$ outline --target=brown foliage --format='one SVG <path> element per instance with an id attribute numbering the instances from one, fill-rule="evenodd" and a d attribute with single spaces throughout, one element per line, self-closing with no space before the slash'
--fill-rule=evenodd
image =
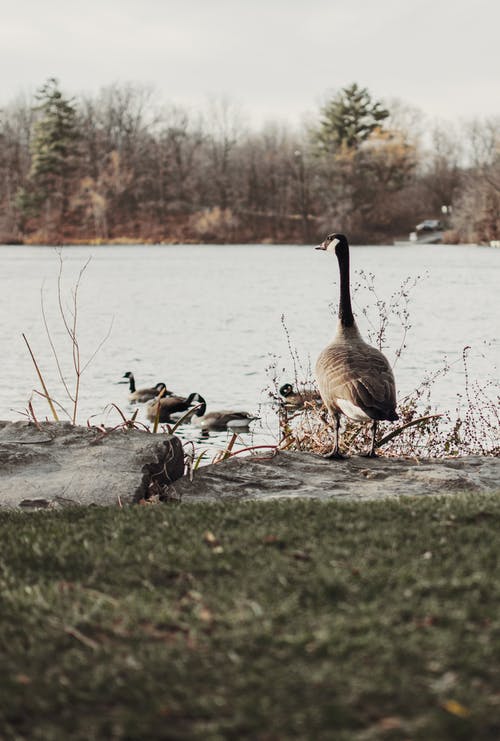
<path id="1" fill-rule="evenodd" d="M 404 123 L 393 118 L 387 128 L 384 121 L 355 149 L 342 147 L 318 154 L 307 126 L 297 131 L 271 124 L 257 132 L 248 130 L 238 112 L 226 101 L 214 101 L 203 115 L 170 106 L 159 111 L 150 90 L 131 85 L 107 87 L 93 99 L 76 99 L 77 133 L 71 176 L 64 181 L 67 192 L 53 195 L 66 204 L 62 221 L 51 217 L 48 209 L 37 215 L 23 212 L 17 196 L 28 183 L 31 164 L 30 141 L 37 115 L 32 106 L 20 101 L 6 108 L 0 121 L 0 239 L 11 242 L 70 242 L 130 240 L 149 242 L 313 242 L 334 224 L 349 232 L 353 242 L 376 243 L 407 235 L 422 218 L 440 218 L 442 205 L 453 205 L 452 227 L 455 240 L 486 241 L 499 238 L 500 189 L 499 158 L 500 126 L 498 120 L 473 123 L 456 134 L 443 128 L 436 129 L 427 148 L 423 147 L 413 123 Z"/>

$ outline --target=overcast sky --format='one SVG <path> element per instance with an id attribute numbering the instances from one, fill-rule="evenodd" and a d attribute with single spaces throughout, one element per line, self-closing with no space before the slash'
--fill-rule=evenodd
<path id="1" fill-rule="evenodd" d="M 420 109 L 430 117 L 448 120 L 500 115 L 500 0 L 0 0 L 0 104 L 8 103 L 20 93 L 32 93 L 48 76 L 56 76 L 66 94 L 92 93 L 113 82 L 138 82 L 152 85 L 162 100 L 203 108 L 209 96 L 229 96 L 256 125 L 267 120 L 285 120 L 297 124 L 305 114 L 315 113 L 327 94 L 356 80 L 377 98 L 397 98 Z"/>

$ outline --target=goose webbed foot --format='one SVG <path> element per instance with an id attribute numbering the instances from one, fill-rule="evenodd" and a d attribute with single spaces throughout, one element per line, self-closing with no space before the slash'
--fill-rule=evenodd
<path id="1" fill-rule="evenodd" d="M 322 454 L 323 459 L 336 460 L 343 460 L 347 459 L 347 456 L 341 453 L 340 453 L 339 449 L 333 449 L 332 451 L 328 453 Z"/>

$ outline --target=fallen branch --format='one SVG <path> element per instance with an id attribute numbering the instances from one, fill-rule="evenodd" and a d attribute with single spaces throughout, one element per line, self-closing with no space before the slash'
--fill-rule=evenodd
<path id="1" fill-rule="evenodd" d="M 386 435 L 375 443 L 375 447 L 380 447 L 392 439 L 400 434 L 406 429 L 412 426 L 428 421 L 432 419 L 439 418 L 443 416 L 442 414 L 435 414 L 418 418 L 407 423 L 397 428 Z"/>

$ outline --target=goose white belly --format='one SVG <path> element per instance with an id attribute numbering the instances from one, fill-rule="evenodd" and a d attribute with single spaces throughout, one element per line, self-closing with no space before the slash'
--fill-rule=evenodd
<path id="1" fill-rule="evenodd" d="M 371 417 L 366 414 L 360 407 L 347 400 L 335 398 L 335 403 L 345 416 L 357 422 L 364 422 L 373 421 Z"/>

